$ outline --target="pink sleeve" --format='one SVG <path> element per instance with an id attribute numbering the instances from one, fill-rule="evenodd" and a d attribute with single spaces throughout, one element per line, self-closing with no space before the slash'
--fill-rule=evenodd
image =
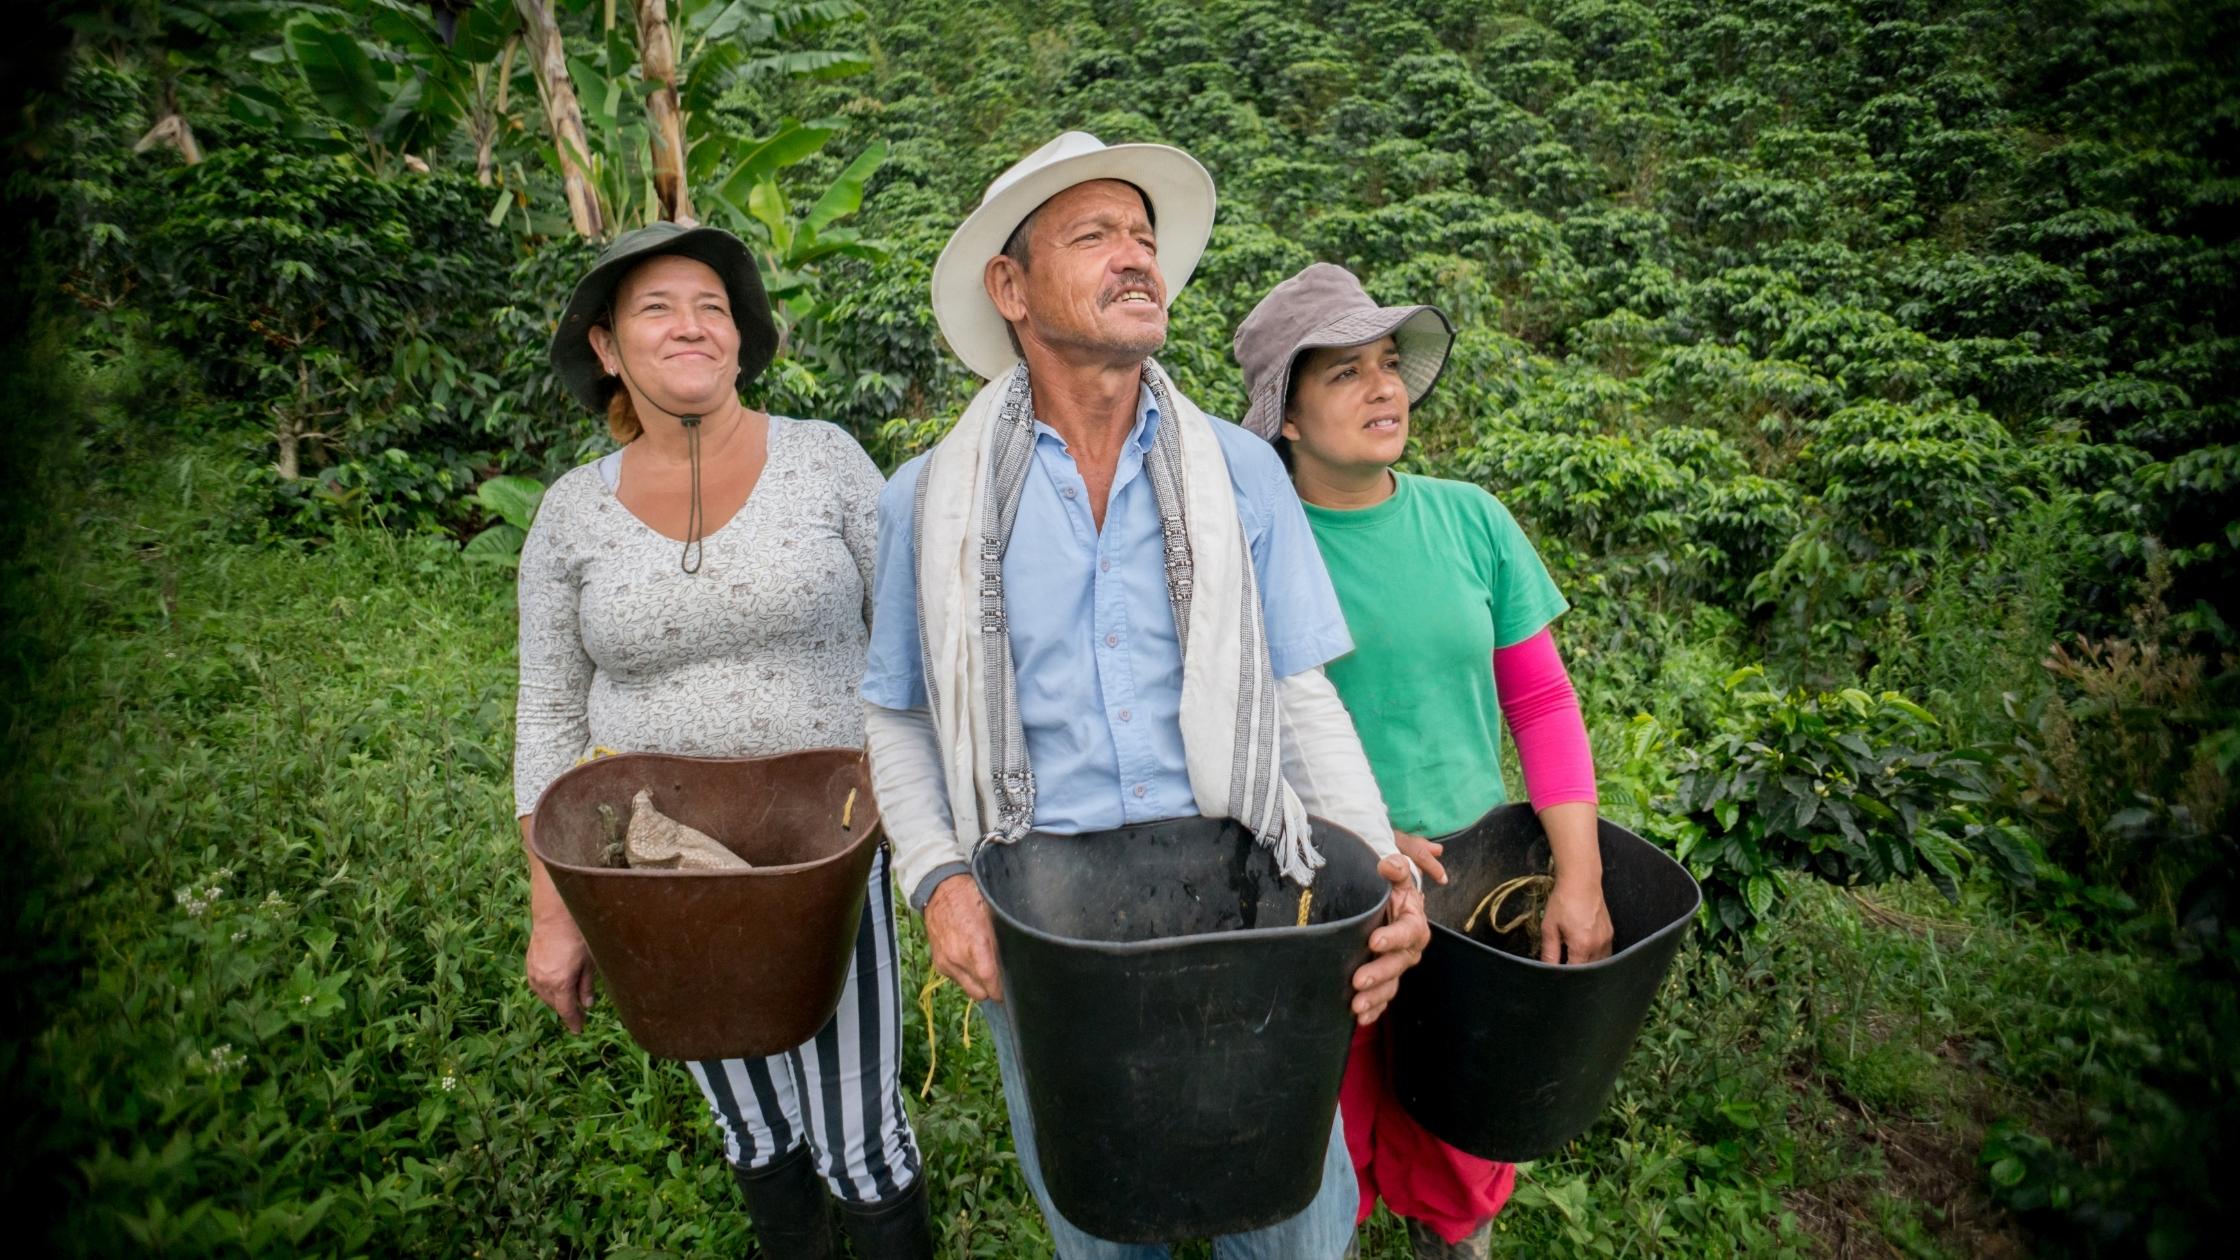
<path id="1" fill-rule="evenodd" d="M 1537 810 L 1564 803 L 1597 800 L 1595 775 L 1588 738 L 1578 700 L 1549 629 L 1545 628 L 1527 640 L 1494 650 L 1492 662 L 1499 701 L 1517 747 L 1531 805 Z"/>

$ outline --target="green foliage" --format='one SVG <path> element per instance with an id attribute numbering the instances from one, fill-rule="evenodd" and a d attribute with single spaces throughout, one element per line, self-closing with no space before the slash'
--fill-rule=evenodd
<path id="1" fill-rule="evenodd" d="M 766 156 L 770 141 L 759 147 L 717 191 L 736 217 L 760 227 L 745 234 L 760 237 L 768 243 L 759 256 L 766 289 L 779 310 L 797 322 L 816 321 L 823 313 L 815 286 L 817 265 L 828 259 L 846 257 L 877 263 L 885 258 L 881 249 L 838 221 L 855 215 L 862 205 L 865 185 L 886 159 L 887 145 L 876 142 L 857 155 L 804 213 L 796 214 L 776 178 L 777 170 L 812 156 L 831 132 L 791 126 L 776 139 L 803 133 L 819 137 L 815 143 L 772 159 Z M 734 184 L 747 190 L 741 200 L 728 200 Z"/>
<path id="2" fill-rule="evenodd" d="M 88 284 L 137 293 L 153 336 L 178 347 L 200 371 L 207 389 L 267 429 L 282 509 L 310 518 L 368 513 L 405 529 L 437 529 L 451 517 L 451 501 L 472 491 L 483 400 L 498 391 L 488 368 L 496 355 L 477 301 L 500 286 L 515 246 L 481 222 L 471 184 L 452 176 L 370 184 L 331 160 L 237 147 L 217 151 L 199 166 L 178 170 L 113 208 L 112 230 L 88 260 Z"/>
<path id="3" fill-rule="evenodd" d="M 1997 747 L 2014 733 L 2005 697 L 2035 696 L 2045 688 L 2047 646 L 2055 642 L 2073 611 L 2067 581 L 2086 564 L 2090 544 L 2075 496 L 2063 496 L 2026 507 L 1972 564 L 1950 550 L 1933 554 L 1927 562 L 1928 580 L 1912 598 L 1893 607 L 1881 623 L 1865 630 L 1877 660 L 1867 676 L 1868 690 L 1895 690 L 1920 698 L 1964 747 Z"/>
<path id="4" fill-rule="evenodd" d="M 231 447 L 211 437 L 184 446 L 117 413 L 130 377 L 104 375 L 64 396 L 89 417 L 79 433 L 60 435 L 11 537 L 0 595 L 12 632 L 0 669 L 14 721 L 35 723 L 42 753 L 8 758 L 0 795 L 21 818 L 24 870 L 1 915 L 14 1016 L 40 1026 L 42 1051 L 10 1033 L 7 1183 L 41 1200 L 31 1245 L 53 1255 L 466 1253 L 536 1257 L 585 1248 L 741 1253 L 752 1238 L 699 1093 L 683 1070 L 637 1052 L 603 1003 L 586 1037 L 563 1038 L 519 981 L 524 884 L 510 788 L 512 602 L 508 587 L 434 538 L 341 524 L 315 556 L 290 541 L 242 539 L 262 505 L 230 472 Z M 980 1255 L 1016 1255 L 1048 1249 L 1015 1165 L 991 1156 L 1003 1123 L 988 1041 L 965 1033 L 955 1000 L 939 1007 L 940 1070 L 930 1102 L 913 1103 L 941 1218 Z M 914 1089 L 927 1072 L 924 1031 L 912 1009 L 905 1072 Z M 84 525 L 46 509 L 59 501 L 102 505 Z M 507 511 L 527 509 L 525 485 L 487 492 Z M 926 971 L 922 936 L 906 939 L 906 975 Z"/>
<path id="5" fill-rule="evenodd" d="M 602 1005 L 584 1038 L 565 1038 L 519 984 L 521 874 L 506 777 L 509 681 L 493 669 L 512 633 L 510 600 L 433 540 L 343 526 L 313 564 L 289 543 L 238 543 L 232 526 L 259 507 L 226 473 L 223 443 L 179 444 L 119 423 L 95 395 L 96 449 L 59 456 L 47 492 L 100 504 L 88 527 L 39 511 L 0 592 L 19 637 L 1 668 L 40 732 L 40 756 L 10 758 L 0 788 L 27 825 L 22 909 L 5 920 L 48 1032 L 15 1079 L 25 1127 L 9 1158 L 49 1199 L 60 1254 L 145 1250 L 282 1254 L 481 1250 L 489 1256 L 634 1249 L 741 1252 L 751 1241 L 697 1093 L 683 1072 L 640 1056 Z M 1875 1137 L 1898 1117 L 2011 1075 L 2019 1086 L 1984 1106 L 2017 1108 L 2071 1080 L 2130 1115 L 2147 1101 L 2119 1091 L 2145 1047 L 2108 1036 L 2157 1009 L 2164 965 L 2062 948 L 1972 904 L 1941 952 L 1808 886 L 1787 914 L 1788 931 L 1738 952 L 1691 945 L 1661 997 L 1607 1117 L 1578 1144 L 1529 1168 L 1500 1235 L 1522 1254 L 1789 1254 L 1814 1247 L 1812 1196 L 1885 1194 Z M 929 1003 L 938 1056 L 925 1098 L 927 1018 L 908 1002 L 905 1075 L 948 1255 L 1039 1255 L 1049 1247 L 1008 1147 L 991 1050 L 952 987 Z M 1976 1193 L 1963 1179 L 1881 1207 L 1899 1221 L 1950 1221 Z M 2124 1127 L 2125 1144 L 2079 1168 L 2109 1186 L 2143 1185 L 2146 1130 Z M 1388 1217 L 1368 1228 L 1363 1254 L 1393 1260 L 1407 1253 Z M 923 937 L 905 927 L 903 974 L 926 973 Z M 2113 1056 L 2109 1074 L 2080 1075 L 2077 1064 Z M 1984 1056 L 1982 1073 L 1941 1050 Z"/>
<path id="6" fill-rule="evenodd" d="M 686 107 L 697 109 L 711 103 L 732 87 L 760 78 L 795 76 L 829 80 L 869 71 L 872 63 L 858 51 L 799 47 L 805 41 L 828 38 L 865 18 L 865 10 L 851 0 L 678 0 L 672 18 L 681 31 L 682 56 L 696 65 L 694 93 L 685 97 Z"/>
<path id="7" fill-rule="evenodd" d="M 2231 670 L 2215 676 L 2204 658 L 2173 646 L 2161 598 L 2169 580 L 2167 561 L 2157 564 L 2128 636 L 2056 645 L 2042 663 L 2051 685 L 2027 701 L 2007 701 L 2014 724 L 2006 758 L 2018 806 L 2039 826 L 2059 870 L 2070 873 L 2065 900 L 2094 900 L 2094 889 L 2116 888 L 2145 906 L 2156 929 L 2172 933 L 2187 952 L 2226 955 L 2235 924 L 2235 823 L 2240 801 L 2232 786 L 2235 763 L 2240 761 L 2240 721 L 2235 721 Z"/>
<path id="8" fill-rule="evenodd" d="M 2067 1010 L 2034 1010 L 2028 1024 L 2006 1035 L 2007 1045 L 2020 1050 L 2005 1062 L 2027 1089 L 2060 1081 L 2057 1107 L 2033 1109 L 2013 1103 L 1997 1109 L 1978 1156 L 1979 1172 L 1993 1199 L 2032 1227 L 2041 1254 L 2052 1256 L 2143 1255 L 2159 1257 L 2201 1254 L 2232 1221 L 2211 1187 L 2219 1171 L 2235 1154 L 2224 1097 L 2240 1079 L 2240 1057 L 2232 1049 L 2240 1024 L 2228 976 L 2192 971 L 2171 976 L 2157 985 L 2154 1010 L 2140 1009 L 2116 993 L 2123 983 L 2108 976 L 2058 983 L 2048 1000 L 2071 999 Z M 2073 1136 L 2079 1127 L 2090 1127 L 2098 1142 L 2081 1151 Z M 2072 1058 L 2088 1046 L 2093 1057 L 2081 1065 Z"/>
<path id="9" fill-rule="evenodd" d="M 1738 706 L 1732 731 L 1682 754 L 1675 765 L 1675 851 L 1704 886 L 1708 924 L 1731 933 L 1750 930 L 1770 917 L 1791 872 L 1810 874 L 1833 884 L 1871 886 L 1919 875 L 1954 900 L 1970 866 L 1980 859 L 2005 882 L 2028 883 L 2040 862 L 2022 835 L 1987 809 L 1990 787 L 1981 755 L 1949 749 L 1932 714 L 1891 691 L 1875 697 L 1854 688 L 1831 694 L 1742 689 L 1762 679 L 1752 668 L 1727 680 Z"/>
<path id="10" fill-rule="evenodd" d="M 467 541 L 461 554 L 468 560 L 516 565 L 545 486 L 534 478 L 510 475 L 491 478 L 477 488 L 475 498 L 480 507 L 501 519 Z"/>
<path id="11" fill-rule="evenodd" d="M 936 439 L 976 384 L 945 350 L 926 301 L 932 261 L 990 177 L 1062 127 L 1185 146 L 1216 175 L 1222 210 L 1161 358 L 1215 415 L 1243 406 L 1228 335 L 1269 286 L 1318 257 L 1354 266 L 1381 301 L 1439 303 L 1461 330 L 1446 376 L 1415 416 L 1411 468 L 1487 484 L 1516 512 L 1575 605 L 1559 630 L 1593 722 L 1606 812 L 1682 848 L 1711 891 L 1716 939 L 1687 953 L 1600 1128 L 1525 1174 L 1501 1236 L 1520 1255 L 2015 1252 L 2177 1253 L 2223 1230 L 2213 1170 L 2231 1161 L 2233 856 L 2237 433 L 2231 5 L 1826 3 L 1143 0 L 1129 4 L 687 0 L 672 4 L 695 203 L 756 246 L 790 339 L 750 402 L 843 423 L 888 467 Z M 561 1044 L 519 992 L 503 787 L 505 568 L 537 481 L 608 449 L 602 426 L 560 393 L 544 359 L 552 319 L 595 247 L 572 241 L 510 0 L 474 0 L 447 46 L 423 4 L 169 2 L 80 7 L 68 95 L 30 109 L 15 180 L 65 211 L 32 225 L 40 292 L 81 312 L 71 354 L 139 423 L 63 429 L 46 493 L 132 469 L 134 496 L 48 508 L 93 536 L 8 571 L 22 641 L 2 660 L 48 744 L 5 776 L 48 874 L 17 924 L 48 1037 L 12 1058 L 44 1108 L 17 1148 L 54 1166 L 81 1250 L 738 1251 L 746 1238 L 683 1078 L 643 1063 L 612 1028 Z M 933 1009 L 942 1066 L 918 1118 L 952 1250 L 998 1256 L 1047 1249 L 1002 1137 L 991 1063 L 948 992 Z M 571 0 L 558 13 L 612 223 L 652 206 L 639 60 L 628 10 Z M 208 160 L 133 143 L 174 113 L 191 123 Z M 1404 1255 L 1396 1223 L 1376 1217 L 1364 1254 Z"/>
<path id="12" fill-rule="evenodd" d="M 863 436 L 952 404 L 959 390 L 910 281 L 987 176 L 1053 129 L 1081 125 L 1193 148 L 1220 175 L 1224 213 L 1198 280 L 1177 309 L 1172 364 L 1200 394 L 1222 401 L 1234 376 L 1218 349 L 1268 284 L 1317 255 L 1348 262 L 1391 300 L 1428 300 L 1518 343 L 1495 360 L 1464 358 L 1421 421 L 1429 467 L 1518 483 L 1493 462 L 1447 463 L 1538 381 L 1578 396 L 1610 380 L 1640 382 L 1594 401 L 1546 398 L 1586 439 L 1634 439 L 1675 422 L 1723 434 L 1756 480 L 1700 476 L 1678 490 L 1661 467 L 1637 538 L 1612 538 L 1606 489 L 1546 528 L 1584 520 L 1588 552 L 1627 596 L 1754 598 L 1765 649 L 1813 681 L 1841 681 L 1869 665 L 1874 626 L 1929 581 L 1924 556 L 1982 546 L 2015 509 L 2020 491 L 2055 487 L 2096 495 L 2094 572 L 2080 575 L 2075 623 L 2105 630 L 2155 545 L 2172 555 L 2180 609 L 2233 578 L 2234 544 L 2214 503 L 2231 477 L 2231 375 L 2181 347 L 2217 333 L 2236 255 L 2211 225 L 2224 177 L 2202 122 L 2177 103 L 2213 99 L 2214 73 L 2174 52 L 2220 19 L 2167 13 L 2150 21 L 2087 5 L 2027 34 L 1995 5 L 1899 17 L 1848 7 L 1543 11 L 1525 7 L 1428 22 L 1379 4 L 1338 4 L 1312 22 L 1258 1 L 1046 13 L 1032 6 L 985 6 L 975 22 L 896 1 L 686 0 L 673 6 L 690 169 L 702 213 L 756 241 L 791 326 L 800 359 L 772 382 L 772 396 L 831 414 Z M 225 82 L 229 99 L 263 102 L 238 119 L 292 128 L 326 117 L 332 131 L 441 120 L 424 145 L 435 166 L 484 134 L 497 146 L 498 220 L 547 233 L 558 223 L 546 172 L 553 157 L 502 89 L 532 95 L 519 61 L 501 63 L 510 6 L 482 0 L 461 16 L 459 41 L 445 48 L 422 9 L 345 5 L 366 21 L 351 29 L 332 10 L 179 7 L 148 28 L 113 27 L 121 47 L 158 33 L 199 50 L 191 74 Z M 562 6 L 572 68 L 594 135 L 597 184 L 618 224 L 646 214 L 650 202 L 642 82 L 628 20 L 606 27 L 599 5 Z M 262 81 L 217 50 L 229 36 L 276 54 L 293 73 Z M 1574 466 L 1617 474 L 1619 449 L 1579 452 Z M 1397 39 L 1397 58 L 1361 59 L 1360 39 Z M 535 441 L 531 462 L 555 463 L 577 448 Z M 503 376 L 499 412 L 530 382 Z M 1549 372 L 1549 354 L 1568 350 L 1576 375 Z M 2137 130 L 2140 109 L 2172 126 L 2164 134 Z"/>
<path id="13" fill-rule="evenodd" d="M 285 30 L 285 44 L 306 86 L 323 111 L 359 137 L 375 173 L 384 173 L 401 154 L 423 147 L 453 120 L 442 114 L 445 97 L 428 91 L 426 79 L 398 73 L 396 64 L 380 59 L 352 33 L 328 27 L 310 16 L 292 21 Z"/>
<path id="14" fill-rule="evenodd" d="M 821 81 L 860 74 L 870 63 L 857 53 L 793 46 L 812 36 L 822 38 L 861 23 L 865 12 L 849 0 L 784 3 L 777 0 L 682 0 L 671 6 L 688 191 L 698 220 L 733 231 L 755 246 L 765 285 L 783 324 L 814 338 L 821 309 L 815 282 L 820 263 L 843 257 L 879 262 L 884 256 L 877 244 L 842 223 L 862 209 L 865 186 L 887 157 L 883 141 L 868 144 L 797 211 L 779 175 L 810 161 L 847 127 L 843 119 L 761 118 L 748 123 L 744 103 L 763 83 L 795 78 Z M 604 31 L 591 56 L 569 58 L 570 75 L 582 103 L 591 151 L 581 155 L 604 221 L 613 233 L 663 216 L 653 181 L 642 56 L 624 23 Z M 559 154 L 548 145 L 543 154 L 556 170 Z"/>

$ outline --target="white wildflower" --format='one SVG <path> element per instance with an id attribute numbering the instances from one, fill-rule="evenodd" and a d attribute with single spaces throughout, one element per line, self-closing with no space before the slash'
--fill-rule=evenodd
<path id="1" fill-rule="evenodd" d="M 456 1089 L 458 1083 L 456 1075 L 446 1074 L 441 1079 L 441 1088 L 446 1092 L 450 1092 Z"/>

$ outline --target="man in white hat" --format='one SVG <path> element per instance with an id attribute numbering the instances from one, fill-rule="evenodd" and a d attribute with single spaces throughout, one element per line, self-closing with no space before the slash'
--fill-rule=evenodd
<path id="1" fill-rule="evenodd" d="M 1236 818 L 1302 883 L 1322 864 L 1305 819 L 1312 812 L 1368 840 L 1393 888 L 1389 912 L 1354 980 L 1356 1020 L 1375 1020 L 1430 937 L 1412 867 L 1399 852 L 1352 723 L 1319 667 L 1353 646 L 1302 510 L 1274 450 L 1236 426 L 1206 418 L 1150 358 L 1165 344 L 1168 306 L 1197 263 L 1211 231 L 1215 189 L 1199 162 L 1165 145 L 1117 145 L 1072 131 L 1004 171 L 947 245 L 933 272 L 933 308 L 953 351 L 989 382 L 936 450 L 902 466 L 882 496 L 873 639 L 863 693 L 875 781 L 902 886 L 924 916 L 934 964 L 979 1002 L 995 1033 L 1016 1148 L 1062 1257 L 1135 1257 L 1166 1251 L 1098 1240 L 1066 1222 L 1046 1193 L 1002 998 L 992 920 L 967 864 L 976 844 L 1016 840 L 1030 829 L 1071 835 L 1186 815 Z M 1306 1210 L 1273 1226 L 1216 1240 L 1217 1256 L 1335 1260 L 1349 1244 L 1358 1193 L 1340 1133 L 1332 1131 L 1321 1190 Z"/>

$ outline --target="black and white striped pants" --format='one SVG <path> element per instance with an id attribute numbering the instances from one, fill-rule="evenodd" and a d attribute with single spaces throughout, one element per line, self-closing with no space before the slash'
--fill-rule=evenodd
<path id="1" fill-rule="evenodd" d="M 912 1183 L 920 1172 L 920 1157 L 900 1093 L 902 1029 L 899 967 L 887 857 L 883 850 L 874 858 L 848 979 L 834 1015 L 810 1042 L 765 1058 L 698 1061 L 687 1065 L 708 1100 L 724 1140 L 727 1157 L 737 1167 L 760 1168 L 807 1141 L 824 1182 L 842 1202 L 865 1204 L 889 1200 Z"/>

